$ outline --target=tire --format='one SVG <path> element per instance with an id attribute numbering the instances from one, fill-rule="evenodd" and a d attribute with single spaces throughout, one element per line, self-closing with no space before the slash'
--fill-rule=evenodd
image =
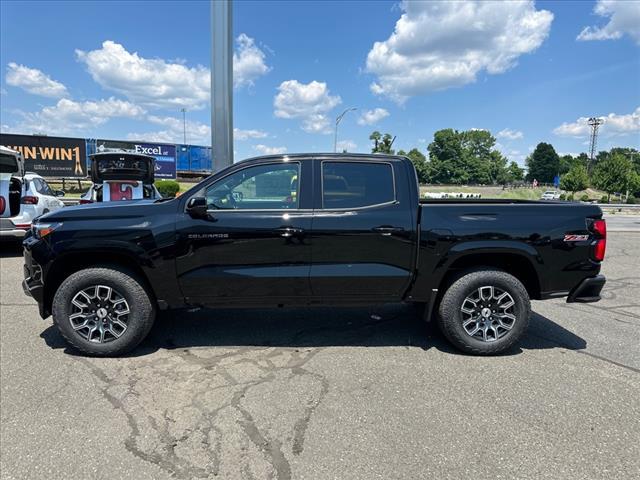
<path id="1" fill-rule="evenodd" d="M 62 335 L 71 346 L 88 356 L 119 356 L 131 351 L 147 336 L 154 322 L 155 316 L 155 305 L 143 283 L 134 274 L 118 267 L 101 267 L 84 269 L 74 273 L 62 282 L 54 296 L 52 312 L 54 322 Z"/>
<path id="2" fill-rule="evenodd" d="M 524 286 L 517 278 L 503 271 L 486 269 L 467 272 L 452 283 L 443 296 L 438 309 L 438 323 L 441 330 L 454 347 L 466 353 L 477 355 L 493 355 L 501 353 L 509 349 L 520 340 L 527 328 L 531 312 L 530 299 Z"/>

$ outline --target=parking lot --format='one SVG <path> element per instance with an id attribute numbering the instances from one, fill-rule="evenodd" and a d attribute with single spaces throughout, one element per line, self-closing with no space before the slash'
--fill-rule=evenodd
<path id="1" fill-rule="evenodd" d="M 84 358 L 69 350 L 52 324 L 39 318 L 35 303 L 21 291 L 22 262 L 19 249 L 3 248 L 1 262 L 1 478 L 155 478 L 339 479 L 406 478 L 637 478 L 640 473 L 640 261 L 640 232 L 611 232 L 603 272 L 608 278 L 603 301 L 596 304 L 567 304 L 562 300 L 533 302 L 534 314 L 526 340 L 508 355 L 486 359 L 462 355 L 452 350 L 433 326 L 424 325 L 407 306 L 394 306 L 366 309 L 335 309 L 250 311 L 236 310 L 187 312 L 160 316 L 149 339 L 130 357 L 117 359 Z"/>

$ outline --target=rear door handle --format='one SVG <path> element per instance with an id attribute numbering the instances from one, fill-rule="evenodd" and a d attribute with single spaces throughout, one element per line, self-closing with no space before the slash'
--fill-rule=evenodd
<path id="1" fill-rule="evenodd" d="M 372 228 L 373 231 L 381 234 L 385 236 L 389 236 L 393 233 L 397 233 L 405 231 L 404 230 L 404 228 L 400 227 L 396 227 L 384 225 Z"/>
<path id="2" fill-rule="evenodd" d="M 280 234 L 281 237 L 287 238 L 291 238 L 291 237 L 300 235 L 304 233 L 304 229 L 291 227 L 282 227 L 275 230 Z"/>

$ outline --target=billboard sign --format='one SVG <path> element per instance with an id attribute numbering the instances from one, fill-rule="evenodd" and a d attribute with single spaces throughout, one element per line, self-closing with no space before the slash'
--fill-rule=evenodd
<path id="1" fill-rule="evenodd" d="M 156 161 L 155 170 L 155 177 L 161 179 L 176 179 L 176 145 L 141 143 L 126 141 L 100 140 L 96 140 L 96 152 L 102 152 L 117 149 L 119 149 L 135 153 L 150 155 L 154 157 Z"/>
<path id="2" fill-rule="evenodd" d="M 86 166 L 86 145 L 84 139 L 30 135 L 0 134 L 0 144 L 22 153 L 25 161 L 25 170 L 36 173 L 45 177 L 85 177 L 87 173 Z"/>

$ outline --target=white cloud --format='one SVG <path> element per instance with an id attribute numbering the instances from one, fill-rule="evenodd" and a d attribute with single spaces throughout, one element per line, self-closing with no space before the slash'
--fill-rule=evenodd
<path id="1" fill-rule="evenodd" d="M 147 59 L 139 56 L 137 52 L 130 53 L 121 45 L 112 41 L 105 41 L 100 49 L 89 51 L 76 50 L 77 59 L 85 64 L 92 78 L 105 89 L 117 92 L 137 103 L 152 107 L 176 108 L 183 107 L 192 109 L 202 107 L 208 102 L 210 85 L 209 70 L 202 66 L 190 67 L 176 63 L 169 63 L 161 59 Z"/>
<path id="2" fill-rule="evenodd" d="M 376 109 L 366 111 L 358 118 L 357 123 L 360 125 L 372 125 L 377 123 L 383 119 L 389 116 L 389 112 L 383 108 L 374 108 Z"/>
<path id="3" fill-rule="evenodd" d="M 268 135 L 266 132 L 258 130 L 252 129 L 245 130 L 237 128 L 234 128 L 234 139 L 242 141 L 250 139 L 266 138 Z"/>
<path id="4" fill-rule="evenodd" d="M 262 144 L 258 144 L 253 146 L 254 150 L 255 150 L 262 154 L 267 155 L 275 155 L 285 153 L 287 150 L 287 148 L 283 146 L 279 147 L 275 147 L 267 146 Z"/>
<path id="5" fill-rule="evenodd" d="M 521 139 L 523 138 L 523 134 L 521 131 L 517 131 L 509 129 L 510 128 L 506 128 L 497 133 L 497 137 L 500 138 L 504 138 L 510 140 L 514 140 Z"/>
<path id="6" fill-rule="evenodd" d="M 394 31 L 386 41 L 375 42 L 367 57 L 366 70 L 378 77 L 370 86 L 372 93 L 386 96 L 399 103 L 406 101 L 409 97 L 474 82 L 480 72 L 485 71 L 489 74 L 500 74 L 513 67 L 521 55 L 536 50 L 548 36 L 553 15 L 550 11 L 536 9 L 533 1 L 479 2 L 416 2 L 404 1 L 401 5 L 403 13 L 396 23 Z"/>
<path id="7" fill-rule="evenodd" d="M 356 150 L 357 148 L 357 144 L 352 140 L 342 140 L 337 143 L 337 151 L 341 152 L 343 151 L 352 152 Z"/>
<path id="8" fill-rule="evenodd" d="M 141 140 L 154 141 L 168 143 L 182 143 L 184 140 L 184 132 L 185 130 L 182 118 L 167 116 L 148 115 L 145 119 L 150 123 L 164 127 L 159 130 L 140 133 L 128 133 L 127 138 L 131 140 Z M 199 122 L 193 121 L 186 121 L 186 139 L 188 144 L 209 144 L 211 131 L 209 126 Z"/>
<path id="9" fill-rule="evenodd" d="M 261 49 L 256 46 L 253 39 L 242 33 L 236 38 L 237 49 L 233 56 L 233 64 L 234 86 L 238 88 L 244 86 L 253 86 L 256 79 L 268 73 L 272 69 L 265 62 L 266 55 Z"/>
<path id="10" fill-rule="evenodd" d="M 139 118 L 144 114 L 144 110 L 140 107 L 129 102 L 112 97 L 105 100 L 79 102 L 68 99 L 60 99 L 56 105 L 45 107 L 38 112 L 22 113 L 23 121 L 19 122 L 15 129 L 25 132 L 39 132 L 47 134 L 79 134 L 83 132 L 90 131 L 104 124 L 111 118 Z"/>
<path id="11" fill-rule="evenodd" d="M 302 129 L 309 133 L 331 133 L 330 120 L 327 114 L 336 106 L 342 102 L 340 96 L 331 96 L 326 83 L 315 81 L 305 84 L 301 83 L 296 80 L 289 80 L 281 83 L 278 88 L 278 92 L 274 99 L 274 115 L 279 118 L 302 120 Z"/>
<path id="12" fill-rule="evenodd" d="M 7 67 L 6 82 L 9 85 L 21 88 L 30 93 L 47 97 L 56 98 L 66 97 L 68 94 L 66 86 L 59 82 L 52 79 L 40 70 L 10 62 Z"/>
<path id="13" fill-rule="evenodd" d="M 576 38 L 580 41 L 603 40 L 618 39 L 626 34 L 633 38 L 636 43 L 640 45 L 640 2 L 631 0 L 598 0 L 594 10 L 597 15 L 610 19 L 607 24 L 601 27 L 595 26 L 588 26 L 584 28 Z"/>
<path id="14" fill-rule="evenodd" d="M 600 132 L 606 136 L 616 136 L 625 135 L 633 133 L 640 133 L 640 106 L 631 113 L 627 114 L 621 114 L 611 113 L 604 117 L 601 117 L 604 121 L 600 128 Z M 588 124 L 588 117 L 580 117 L 575 122 L 563 123 L 552 131 L 555 135 L 569 137 L 586 137 L 590 135 L 590 127 Z"/>
<path id="15" fill-rule="evenodd" d="M 84 63 L 93 79 L 105 89 L 119 93 L 136 103 L 150 107 L 175 109 L 183 107 L 190 109 L 202 109 L 210 100 L 210 70 L 202 65 L 191 67 L 178 62 L 172 62 L 157 58 L 144 58 L 136 52 L 131 53 L 120 44 L 107 39 L 100 49 L 89 51 L 75 50 L 78 60 Z M 234 86 L 252 85 L 258 77 L 267 73 L 271 69 L 265 63 L 265 54 L 255 45 L 254 40 L 242 33 L 237 39 L 238 48 L 234 56 Z"/>

